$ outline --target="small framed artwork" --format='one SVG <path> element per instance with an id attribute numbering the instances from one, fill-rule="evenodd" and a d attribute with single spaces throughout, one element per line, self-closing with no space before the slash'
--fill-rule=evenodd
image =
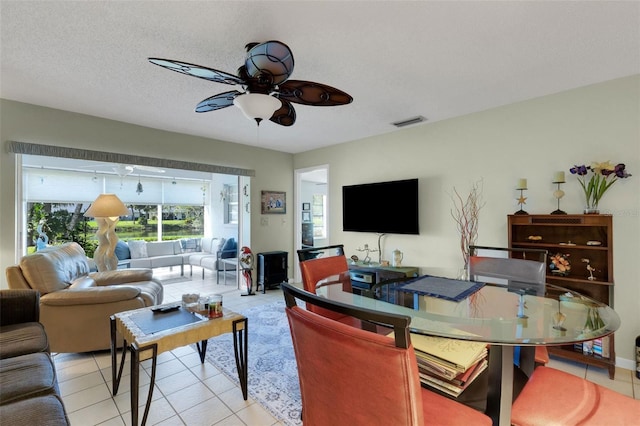
<path id="1" fill-rule="evenodd" d="M 310 209 L 310 203 L 302 203 L 302 210 L 305 211 L 309 211 Z"/>
<path id="2" fill-rule="evenodd" d="M 311 216 L 309 211 L 303 211 L 302 214 L 302 221 L 305 222 L 310 222 L 311 220 Z"/>
<path id="3" fill-rule="evenodd" d="M 262 190 L 261 193 L 261 214 L 286 214 L 286 193 L 277 191 L 266 191 Z"/>

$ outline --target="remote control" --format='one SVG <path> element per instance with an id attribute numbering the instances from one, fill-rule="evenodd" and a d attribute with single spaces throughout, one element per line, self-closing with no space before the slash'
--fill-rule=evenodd
<path id="1" fill-rule="evenodd" d="M 166 313 L 178 310 L 181 307 L 178 305 L 174 305 L 176 306 L 170 306 L 162 307 L 152 308 L 152 311 L 155 313 Z"/>

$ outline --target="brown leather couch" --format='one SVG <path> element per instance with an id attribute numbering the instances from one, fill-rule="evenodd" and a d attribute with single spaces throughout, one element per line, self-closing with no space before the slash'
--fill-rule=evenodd
<path id="1" fill-rule="evenodd" d="M 88 260 L 82 247 L 76 243 L 67 243 L 62 245 L 50 247 L 22 258 L 18 265 L 7 268 L 6 275 L 8 284 L 11 289 L 34 289 L 40 293 L 40 322 L 44 325 L 52 352 L 84 352 L 110 349 L 110 316 L 115 313 L 147 306 L 161 304 L 163 299 L 163 287 L 160 281 L 153 278 L 151 269 L 136 268 L 102 272 L 91 272 Z"/>
<path id="2" fill-rule="evenodd" d="M 69 425 L 69 420 L 60 395 L 53 358 L 50 356 L 47 336 L 43 327 L 38 321 L 39 311 L 39 293 L 34 290 L 0 290 L 0 423 L 10 425 L 49 425 L 54 426 Z"/>

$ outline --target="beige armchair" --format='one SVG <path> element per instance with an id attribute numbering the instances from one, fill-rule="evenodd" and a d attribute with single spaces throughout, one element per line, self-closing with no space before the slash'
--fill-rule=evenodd
<path id="1" fill-rule="evenodd" d="M 67 243 L 60 246 L 54 246 L 22 258 L 18 265 L 7 268 L 6 275 L 9 287 L 13 289 L 34 289 L 40 291 L 40 322 L 44 325 L 52 352 L 84 352 L 110 349 L 110 326 L 109 319 L 112 314 L 122 311 L 160 304 L 163 299 L 163 287 L 160 281 L 153 278 L 151 269 L 136 268 L 103 272 L 90 272 L 88 260 L 82 247 L 76 243 Z"/>

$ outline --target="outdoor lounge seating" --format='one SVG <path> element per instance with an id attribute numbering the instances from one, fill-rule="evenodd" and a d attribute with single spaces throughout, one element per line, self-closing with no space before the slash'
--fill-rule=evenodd
<path id="1" fill-rule="evenodd" d="M 205 270 L 216 272 L 224 270 L 221 259 L 237 257 L 237 241 L 232 237 L 227 239 L 219 237 L 205 237 L 201 238 L 188 238 L 170 241 L 149 241 L 139 240 L 119 241 L 115 251 L 120 262 L 126 262 L 128 267 L 139 268 L 180 267 L 180 275 L 184 275 L 184 268 L 187 264 L 190 268 L 190 275 L 193 275 L 193 265 L 202 268 L 202 277 L 204 278 Z"/>

